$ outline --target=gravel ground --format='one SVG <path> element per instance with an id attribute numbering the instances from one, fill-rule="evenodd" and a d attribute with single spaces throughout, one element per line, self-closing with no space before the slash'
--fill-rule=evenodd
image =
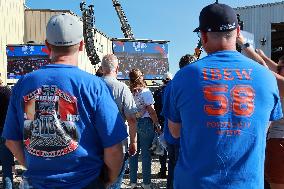
<path id="1" fill-rule="evenodd" d="M 166 188 L 166 179 L 163 179 L 157 178 L 157 173 L 159 172 L 160 168 L 160 166 L 159 161 L 157 157 L 154 157 L 152 163 L 152 189 L 161 189 Z M 14 181 L 16 185 L 16 188 L 18 188 L 18 186 L 21 181 L 21 175 L 23 171 L 23 169 L 21 166 L 17 165 L 16 166 L 15 174 L 14 177 Z M 130 188 L 129 181 L 130 183 L 129 176 L 130 175 L 125 175 L 122 186 L 122 189 L 125 189 Z M 139 161 L 138 176 L 138 185 L 141 186 L 142 180 L 142 170 L 141 161 Z M 2 173 L 0 173 L 0 189 L 3 188 L 2 183 Z M 0 169 L 1 171 L 1 167 L 0 165 Z"/>

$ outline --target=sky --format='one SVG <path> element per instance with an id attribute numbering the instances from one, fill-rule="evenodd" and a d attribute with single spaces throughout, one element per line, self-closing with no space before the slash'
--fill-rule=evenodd
<path id="1" fill-rule="evenodd" d="M 178 69 L 178 62 L 180 57 L 188 53 L 193 54 L 198 41 L 198 38 L 196 34 L 192 32 L 198 25 L 199 14 L 202 8 L 209 4 L 214 3 L 216 0 L 119 0 L 133 31 L 135 38 L 140 39 L 165 40 L 169 40 L 169 52 L 170 72 L 175 73 Z M 104 33 L 109 37 L 114 38 L 124 38 L 123 34 L 120 28 L 120 23 L 114 8 L 112 5 L 112 0 L 86 0 L 87 5 L 93 4 L 96 20 L 95 27 Z M 79 5 L 82 0 L 26 0 L 26 4 L 29 8 L 36 9 L 59 9 L 70 10 L 80 16 L 81 14 Z M 277 0 L 219 0 L 219 3 L 227 4 L 234 8 L 239 7 L 278 2 Z M 207 55 L 203 52 L 202 56 Z"/>

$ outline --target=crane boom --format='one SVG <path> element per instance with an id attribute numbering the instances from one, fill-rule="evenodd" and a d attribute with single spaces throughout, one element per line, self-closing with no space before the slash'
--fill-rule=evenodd
<path id="1" fill-rule="evenodd" d="M 119 1 L 117 0 L 112 0 L 113 5 L 116 11 L 120 21 L 121 25 L 121 29 L 123 33 L 125 38 L 134 39 L 134 37 L 130 24 L 128 22 L 127 18 Z"/>

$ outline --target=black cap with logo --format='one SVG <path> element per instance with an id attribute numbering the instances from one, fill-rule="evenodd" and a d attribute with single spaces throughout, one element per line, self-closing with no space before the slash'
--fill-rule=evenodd
<path id="1" fill-rule="evenodd" d="M 238 24 L 237 15 L 233 8 L 227 5 L 223 4 L 214 3 L 204 7 L 200 13 L 199 20 L 199 27 L 194 30 L 194 32 L 200 32 L 198 31 L 209 32 L 220 32 L 231 31 L 237 28 Z"/>

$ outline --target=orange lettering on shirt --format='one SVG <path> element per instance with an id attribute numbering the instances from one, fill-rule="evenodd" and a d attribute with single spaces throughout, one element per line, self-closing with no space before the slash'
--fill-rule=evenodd
<path id="1" fill-rule="evenodd" d="M 234 77 L 232 75 L 232 70 L 228 69 L 224 69 L 223 72 L 224 70 L 224 80 L 234 80 Z M 233 77 L 230 77 L 231 76 Z"/>
<path id="2" fill-rule="evenodd" d="M 238 79 L 243 80 L 251 80 L 251 75 L 252 69 L 244 70 L 243 68 L 242 72 L 240 69 L 236 69 L 236 73 L 238 77 Z"/>
<path id="3" fill-rule="evenodd" d="M 221 80 L 222 78 L 222 76 L 219 69 L 210 69 L 211 71 L 212 76 L 212 80 Z"/>

